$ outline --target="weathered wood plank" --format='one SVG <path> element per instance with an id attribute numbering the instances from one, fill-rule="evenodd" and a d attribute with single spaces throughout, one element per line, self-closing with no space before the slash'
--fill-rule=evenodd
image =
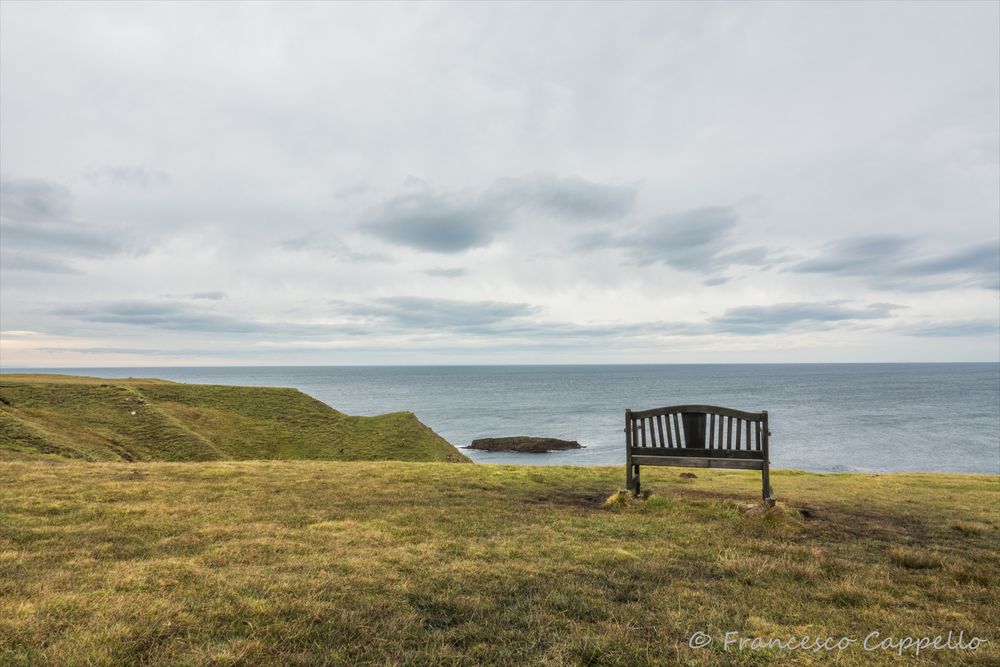
<path id="1" fill-rule="evenodd" d="M 759 460 L 745 459 L 721 459 L 709 457 L 700 457 L 680 456 L 676 457 L 660 456 L 634 455 L 632 461 L 634 465 L 648 465 L 731 469 L 762 470 L 764 462 Z"/>
<path id="2" fill-rule="evenodd" d="M 706 448 L 650 448 L 632 447 L 632 455 L 669 456 L 681 456 L 710 457 L 724 459 L 750 459 L 759 460 L 763 458 L 762 453 L 757 451 L 735 450 L 722 450 Z"/>
<path id="3" fill-rule="evenodd" d="M 758 422 L 762 420 L 761 413 L 748 412 L 729 408 L 707 405 L 677 405 L 632 412 L 634 418 L 644 418 L 658 414 L 662 415 L 689 412 L 696 412 L 726 416 Z"/>

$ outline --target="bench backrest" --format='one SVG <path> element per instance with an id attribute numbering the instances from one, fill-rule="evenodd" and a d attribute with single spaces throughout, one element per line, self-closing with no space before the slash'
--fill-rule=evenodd
<path id="1" fill-rule="evenodd" d="M 767 460 L 768 440 L 769 433 L 767 411 L 755 413 L 708 405 L 679 405 L 639 411 L 626 410 L 626 440 L 631 454 L 668 454 L 672 456 L 696 456 L 700 457 Z"/>

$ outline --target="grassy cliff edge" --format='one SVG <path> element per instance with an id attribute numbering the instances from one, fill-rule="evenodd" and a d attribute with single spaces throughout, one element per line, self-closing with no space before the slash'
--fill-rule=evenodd
<path id="1" fill-rule="evenodd" d="M 72 376 L 4 374 L 0 376 L 0 456 L 6 459 L 50 455 L 93 461 L 197 461 L 263 459 L 290 459 L 438 461 L 469 461 L 464 455 L 407 411 L 365 418 L 346 415 L 295 389 L 184 384 L 152 379 L 108 379 Z"/>

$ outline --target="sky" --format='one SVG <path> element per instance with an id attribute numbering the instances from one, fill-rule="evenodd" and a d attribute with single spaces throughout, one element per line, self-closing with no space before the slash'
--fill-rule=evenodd
<path id="1" fill-rule="evenodd" d="M 0 2 L 0 366 L 59 367 L 225 365 L 994 361 L 1000 359 L 1000 3 L 405 3 L 25 3 Z"/>

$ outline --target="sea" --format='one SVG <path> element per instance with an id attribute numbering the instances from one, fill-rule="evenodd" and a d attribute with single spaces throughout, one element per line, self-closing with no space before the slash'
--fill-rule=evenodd
<path id="1" fill-rule="evenodd" d="M 543 436 L 579 441 L 585 448 L 544 454 L 491 453 L 462 450 L 477 463 L 548 465 L 619 465 L 624 463 L 624 412 L 677 404 L 709 404 L 751 411 L 768 410 L 772 435 L 770 442 L 772 467 L 825 472 L 858 471 L 935 471 L 1000 474 L 1000 363 L 889 363 L 885 364 L 774 364 L 437 366 L 198 367 L 22 369 L 16 371 L 60 373 L 106 377 L 154 377 L 189 383 L 294 387 L 348 414 L 371 415 L 408 410 L 455 446 L 462 447 L 480 437 Z"/>

